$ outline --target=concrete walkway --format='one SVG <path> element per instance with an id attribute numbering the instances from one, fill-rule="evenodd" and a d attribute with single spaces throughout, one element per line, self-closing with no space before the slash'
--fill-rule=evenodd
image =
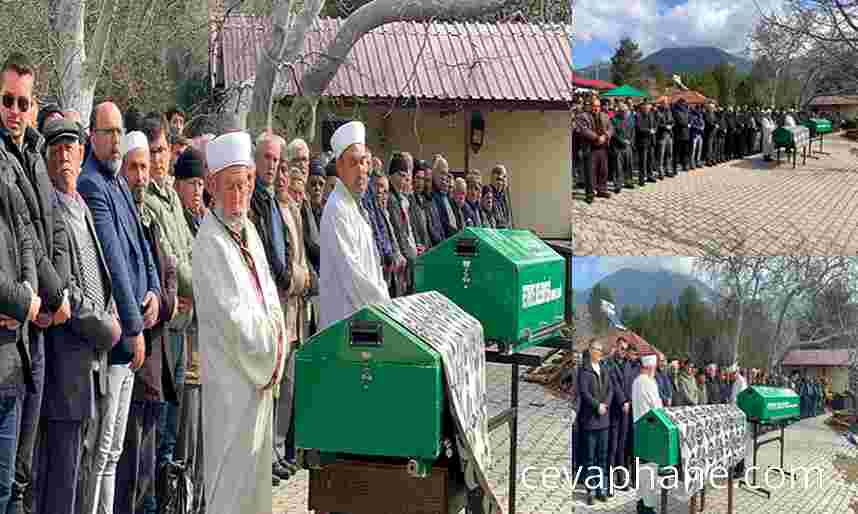
<path id="1" fill-rule="evenodd" d="M 633 190 L 625 190 L 609 199 L 596 199 L 593 204 L 586 204 L 577 190 L 574 196 L 571 218 L 575 255 L 672 255 L 699 256 L 710 252 L 761 255 L 845 255 L 858 253 L 858 157 L 850 151 L 858 145 L 836 134 L 824 140 L 824 150 L 828 155 L 816 154 L 794 170 L 791 163 L 765 163 L 760 156 L 693 171 Z"/>

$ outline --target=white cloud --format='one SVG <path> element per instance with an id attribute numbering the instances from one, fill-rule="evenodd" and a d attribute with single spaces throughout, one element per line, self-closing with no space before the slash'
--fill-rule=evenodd
<path id="1" fill-rule="evenodd" d="M 694 258 L 690 257 L 675 257 L 599 257 L 596 263 L 600 275 L 604 276 L 612 273 L 624 268 L 629 268 L 644 271 L 659 271 L 663 270 L 688 275 L 694 275 Z"/>
<path id="2" fill-rule="evenodd" d="M 604 41 L 615 48 L 620 38 L 628 36 L 637 41 L 645 55 L 667 46 L 715 46 L 734 53 L 742 53 L 747 45 L 747 37 L 759 17 L 758 2 L 765 10 L 776 4 L 776 0 L 688 0 L 684 3 L 670 7 L 665 6 L 661 0 L 633 0 L 617 2 L 591 1 L 582 2 L 577 6 L 574 27 L 581 41 L 598 40 Z"/>

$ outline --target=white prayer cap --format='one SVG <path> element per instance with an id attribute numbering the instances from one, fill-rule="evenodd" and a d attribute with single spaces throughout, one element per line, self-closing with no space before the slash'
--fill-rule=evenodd
<path id="1" fill-rule="evenodd" d="M 363 123 L 356 121 L 352 121 L 341 126 L 336 130 L 331 138 L 331 146 L 334 152 L 334 158 L 339 159 L 343 152 L 350 146 L 354 144 L 365 144 L 366 129 Z"/>
<path id="2" fill-rule="evenodd" d="M 717 365 L 714 363 L 709 363 L 707 366 L 707 368 L 712 369 L 717 369 Z"/>
<path id="3" fill-rule="evenodd" d="M 124 136 L 121 146 L 122 155 L 126 155 L 132 151 L 141 148 L 145 150 L 148 155 L 149 150 L 148 139 L 144 133 L 140 131 L 132 131 Z"/>
<path id="4" fill-rule="evenodd" d="M 231 166 L 243 165 L 249 167 L 255 166 L 252 156 L 252 144 L 250 135 L 245 132 L 231 132 L 215 138 L 206 145 L 206 159 L 209 170 L 209 173 L 213 175 Z"/>
<path id="5" fill-rule="evenodd" d="M 641 356 L 641 365 L 644 367 L 656 367 L 658 362 L 657 355 L 653 354 L 648 355 Z"/>

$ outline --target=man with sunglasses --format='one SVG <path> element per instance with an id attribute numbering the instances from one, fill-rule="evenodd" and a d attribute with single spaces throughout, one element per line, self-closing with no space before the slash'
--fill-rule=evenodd
<path id="1" fill-rule="evenodd" d="M 23 197 L 29 213 L 38 269 L 38 292 L 43 301 L 42 311 L 29 330 L 29 348 L 32 374 L 22 406 L 16 464 L 14 499 L 19 506 L 16 512 L 30 512 L 32 505 L 31 487 L 34 482 L 32 463 L 41 408 L 44 377 L 44 353 L 43 330 L 50 326 L 64 324 L 70 316 L 70 305 L 64 286 L 66 280 L 57 273 L 52 260 L 63 261 L 68 258 L 64 225 L 55 219 L 52 201 L 53 190 L 42 154 L 43 138 L 31 125 L 33 107 L 34 67 L 26 56 L 15 52 L 8 57 L 0 72 L 0 177 L 16 185 Z"/>

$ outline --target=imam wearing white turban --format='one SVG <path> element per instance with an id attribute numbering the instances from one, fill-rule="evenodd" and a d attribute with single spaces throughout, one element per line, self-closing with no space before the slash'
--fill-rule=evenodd
<path id="1" fill-rule="evenodd" d="M 272 470 L 271 457 L 273 450 L 273 387 L 282 377 L 288 350 L 284 340 L 285 326 L 279 299 L 259 237 L 246 215 L 249 166 L 253 165 L 250 136 L 245 133 L 233 132 L 214 139 L 206 146 L 206 157 L 212 173 L 216 175 L 216 208 L 205 216 L 193 245 L 193 280 L 199 325 L 198 334 L 204 345 L 201 364 L 205 385 L 202 389 L 203 409 L 207 417 L 204 429 L 206 506 L 208 514 L 267 514 L 272 512 Z"/>
<path id="2" fill-rule="evenodd" d="M 360 202 L 361 196 L 367 189 L 369 161 L 365 145 L 365 126 L 359 122 L 350 122 L 338 128 L 332 136 L 331 143 L 336 161 L 337 175 L 336 184 L 324 208 L 320 224 L 320 321 L 319 328 L 323 329 L 349 316 L 364 306 L 389 300 L 388 289 L 383 277 L 381 261 L 366 214 Z"/>

